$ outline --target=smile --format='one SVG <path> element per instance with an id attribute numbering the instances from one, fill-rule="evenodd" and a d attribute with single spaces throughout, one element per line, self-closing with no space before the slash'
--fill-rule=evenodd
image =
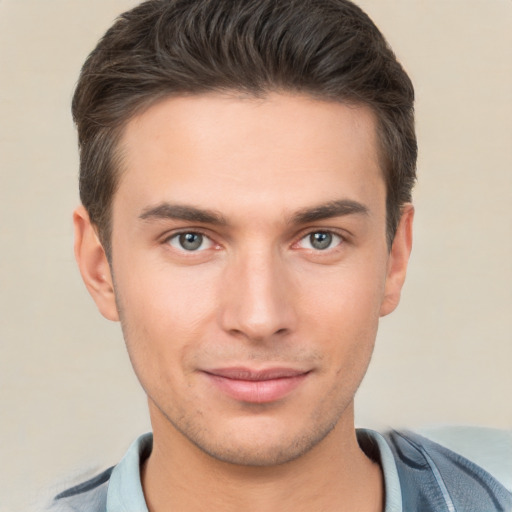
<path id="1" fill-rule="evenodd" d="M 310 371 L 298 370 L 287 368 L 274 368 L 256 371 L 250 369 L 236 367 L 238 368 L 226 368 L 210 370 L 203 372 L 220 391 L 234 399 L 243 402 L 259 404 L 274 402 L 279 400 L 285 397 L 304 382 Z"/>

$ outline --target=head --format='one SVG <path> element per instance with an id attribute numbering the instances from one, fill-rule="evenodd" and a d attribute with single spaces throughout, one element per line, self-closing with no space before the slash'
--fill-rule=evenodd
<path id="1" fill-rule="evenodd" d="M 412 207 L 409 203 L 416 156 L 412 105 L 413 87 L 377 29 L 361 10 L 346 0 L 307 2 L 296 0 L 226 1 L 218 0 L 152 0 L 121 16 L 86 61 L 72 104 L 81 148 L 81 195 L 84 207 L 75 214 L 77 258 L 85 281 L 102 314 L 112 320 L 120 319 L 132 364 L 148 396 L 156 441 L 171 431 L 173 443 L 184 441 L 219 460 L 248 465 L 282 464 L 309 452 L 334 431 L 353 431 L 353 399 L 371 357 L 379 319 L 397 306 L 411 245 Z"/>
<path id="2" fill-rule="evenodd" d="M 220 1 L 202 0 L 150 0 L 122 15 L 105 35 L 84 64 L 73 100 L 73 116 L 78 129 L 80 153 L 80 197 L 92 221 L 96 226 L 107 255 L 111 257 L 111 204 L 121 176 L 121 153 L 119 142 L 127 122 L 138 113 L 165 97 L 200 94 L 215 91 L 232 91 L 259 97 L 278 91 L 287 91 L 350 105 L 367 105 L 376 116 L 380 165 L 386 185 L 387 239 L 390 248 L 400 218 L 402 205 L 411 201 L 411 190 L 414 184 L 417 152 L 413 111 L 414 92 L 411 82 L 378 29 L 361 9 L 347 0 L 326 0 L 314 3 L 297 0 Z"/>

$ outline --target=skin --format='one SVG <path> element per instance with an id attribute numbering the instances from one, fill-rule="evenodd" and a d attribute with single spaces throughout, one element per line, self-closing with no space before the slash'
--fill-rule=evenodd
<path id="1" fill-rule="evenodd" d="M 272 93 L 262 100 L 233 94 L 213 94 L 165 99 L 128 122 L 121 142 L 123 165 L 120 186 L 113 199 L 112 261 L 110 266 L 83 206 L 75 210 L 76 255 L 82 276 L 101 313 L 110 320 L 120 320 L 133 367 L 146 392 L 154 434 L 154 450 L 142 470 L 142 483 L 150 511 L 248 510 L 255 511 L 349 510 L 380 511 L 384 505 L 381 469 L 364 455 L 357 443 L 354 428 L 354 396 L 370 361 L 380 316 L 390 313 L 398 304 L 411 248 L 413 207 L 406 204 L 391 251 L 386 244 L 385 184 L 378 160 L 375 118 L 369 109 L 318 100 L 302 95 Z M 282 397 L 261 403 L 233 398 L 211 380 L 211 369 L 241 367 L 255 371 L 286 367 L 302 373 L 299 384 Z M 183 233 L 202 243 L 195 251 L 183 248 Z M 327 239 L 327 247 L 318 249 L 314 238 Z"/>

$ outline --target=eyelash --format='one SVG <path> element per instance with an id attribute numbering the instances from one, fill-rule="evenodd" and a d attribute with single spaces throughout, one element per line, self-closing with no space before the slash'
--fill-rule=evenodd
<path id="1" fill-rule="evenodd" d="M 317 229 L 315 230 L 311 230 L 306 233 L 296 242 L 291 246 L 293 247 L 297 246 L 304 241 L 309 241 L 310 247 L 304 248 L 307 250 L 313 251 L 318 253 L 327 252 L 334 250 L 347 241 L 340 233 L 331 230 L 325 229 Z M 318 248 L 312 247 L 312 236 L 315 235 L 319 235 L 319 234 L 328 236 L 328 246 L 324 248 Z M 332 246 L 330 245 L 334 242 L 337 242 Z"/>
<path id="2" fill-rule="evenodd" d="M 219 246 L 213 240 L 212 238 L 202 231 L 197 229 L 191 229 L 189 230 L 184 230 L 176 232 L 169 236 L 164 239 L 164 243 L 172 246 L 171 241 L 175 240 L 179 240 L 180 237 L 186 235 L 198 235 L 203 238 L 202 243 L 206 240 L 209 241 L 210 247 L 206 248 L 208 249 L 212 246 Z M 174 247 L 178 250 L 188 253 L 196 253 L 203 252 L 205 249 L 199 251 L 197 250 L 188 250 L 184 248 Z"/>
<path id="3" fill-rule="evenodd" d="M 197 229 L 177 231 L 164 239 L 163 243 L 170 245 L 179 251 L 191 254 L 203 252 L 213 247 L 217 248 L 221 247 L 210 236 L 201 230 Z M 319 234 L 330 236 L 330 240 L 328 246 L 322 249 L 312 247 L 310 242 L 310 247 L 302 248 L 305 250 L 317 253 L 328 253 L 339 248 L 339 246 L 346 243 L 346 237 L 338 232 L 328 229 L 312 229 L 300 235 L 299 239 L 290 246 L 293 248 L 300 248 L 300 244 L 304 241 L 311 240 L 312 235 Z M 209 241 L 209 246 L 200 250 L 195 249 L 189 250 L 185 249 L 183 246 L 179 247 L 172 245 L 171 241 L 177 240 L 184 235 L 198 235 L 202 237 L 201 244 L 198 248 L 203 244 L 205 240 Z M 330 246 L 333 240 L 336 241 L 337 238 L 337 243 L 332 247 Z"/>

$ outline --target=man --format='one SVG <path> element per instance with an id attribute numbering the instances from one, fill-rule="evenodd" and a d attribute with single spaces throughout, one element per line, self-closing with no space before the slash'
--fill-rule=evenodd
<path id="1" fill-rule="evenodd" d="M 118 466 L 59 494 L 52 503 L 56 510 L 140 511 L 261 510 L 389 511 L 510 510 L 512 497 L 502 484 L 476 464 L 415 434 L 395 432 L 386 435 L 354 429 L 354 396 L 370 361 L 379 319 L 397 307 L 411 249 L 416 152 L 412 84 L 372 21 L 355 5 L 345 0 L 151 0 L 122 15 L 85 62 L 73 101 L 73 112 L 79 135 L 81 206 L 75 212 L 75 252 L 82 276 L 102 315 L 120 323 L 135 372 L 147 394 L 153 434 L 139 437 Z"/>

